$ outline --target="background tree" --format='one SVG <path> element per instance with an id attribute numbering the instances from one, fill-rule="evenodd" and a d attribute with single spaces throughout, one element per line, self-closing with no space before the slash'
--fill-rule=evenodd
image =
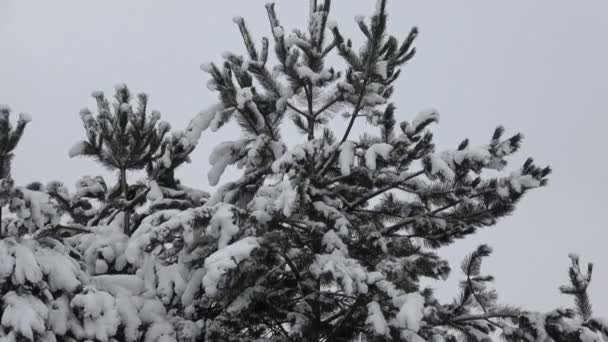
<path id="1" fill-rule="evenodd" d="M 12 160 L 14 156 L 13 152 L 22 136 L 26 125 L 32 120 L 29 114 L 23 113 L 19 114 L 19 118 L 16 127 L 12 127 L 9 116 L 10 116 L 10 108 L 6 106 L 0 106 L 0 223 L 2 220 L 2 209 L 7 203 L 13 182 L 10 173 Z"/>
<path id="2" fill-rule="evenodd" d="M 158 153 L 164 137 L 171 127 L 165 122 L 158 123 L 161 114 L 155 110 L 148 114 L 148 97 L 144 94 L 138 94 L 138 107 L 134 110 L 131 104 L 132 97 L 130 91 L 124 84 L 116 85 L 115 102 L 111 105 L 102 92 L 94 92 L 93 97 L 97 100 L 98 114 L 94 115 L 87 109 L 83 109 L 80 113 L 88 139 L 78 143 L 70 150 L 69 157 L 82 156 L 94 157 L 100 164 L 111 170 L 117 170 L 120 189 L 124 203 L 129 200 L 128 194 L 129 190 L 126 171 L 134 169 L 142 169 L 154 159 L 159 157 Z M 130 220 L 130 209 L 125 204 L 124 221 L 124 230 L 127 235 L 131 233 Z"/>

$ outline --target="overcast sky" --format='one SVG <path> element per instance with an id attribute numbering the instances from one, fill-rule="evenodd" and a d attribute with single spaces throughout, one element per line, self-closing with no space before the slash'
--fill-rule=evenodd
<path id="1" fill-rule="evenodd" d="M 608 61 L 608 2 L 602 0 L 416 1 L 392 0 L 390 31 L 403 37 L 414 24 L 422 31 L 416 43 L 418 53 L 400 78 L 395 96 L 401 120 L 410 118 L 418 111 L 432 106 L 440 110 L 442 123 L 434 129 L 438 147 L 453 148 L 466 136 L 474 143 L 487 144 L 495 126 L 503 123 L 511 133 L 519 131 L 526 135 L 525 145 L 510 166 L 518 167 L 528 155 L 555 168 L 548 187 L 529 193 L 514 214 L 493 227 L 440 252 L 450 260 L 455 271 L 446 284 L 435 284 L 442 298 L 448 299 L 456 293 L 459 261 L 480 243 L 490 244 L 496 251 L 483 268 L 495 275 L 501 302 L 531 309 L 546 310 L 570 304 L 572 299 L 559 295 L 557 286 L 567 280 L 568 252 L 580 253 L 583 260 L 597 263 L 591 292 L 597 314 L 608 318 L 608 256 L 605 218 L 607 185 L 606 176 Z M 148 92 L 151 104 L 176 128 L 184 128 L 195 113 L 215 102 L 215 97 L 205 86 L 208 77 L 199 70 L 200 63 L 219 60 L 223 51 L 243 52 L 237 28 L 231 20 L 234 15 L 243 15 L 258 39 L 270 35 L 262 0 L 184 1 L 162 1 L 0 0 L 0 103 L 9 104 L 15 112 L 29 112 L 35 117 L 18 149 L 13 172 L 17 182 L 61 180 L 71 187 L 80 175 L 101 173 L 92 160 L 69 160 L 67 152 L 83 135 L 78 109 L 95 105 L 90 95 L 94 89 L 112 93 L 115 83 L 126 82 L 134 92 Z M 193 156 L 194 161 L 178 172 L 185 183 L 212 191 L 207 183 L 208 157 L 212 146 L 239 133 L 234 127 L 219 134 L 206 134 Z M 334 0 L 333 16 L 347 36 L 360 37 L 352 17 L 372 11 L 373 0 Z M 304 24 L 308 8 L 306 0 L 278 0 L 278 10 L 286 30 Z M 300 137 L 295 134 L 286 134 L 294 144 Z"/>

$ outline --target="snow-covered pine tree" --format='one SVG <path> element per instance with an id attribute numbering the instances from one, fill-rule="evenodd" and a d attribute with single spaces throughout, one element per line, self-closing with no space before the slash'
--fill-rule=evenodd
<path id="1" fill-rule="evenodd" d="M 589 263 L 587 269 L 587 273 L 583 272 L 580 267 L 578 255 L 570 254 L 571 264 L 569 271 L 569 284 L 559 287 L 560 291 L 564 294 L 574 296 L 575 308 L 560 308 L 547 313 L 543 313 L 524 311 L 513 317 L 514 326 L 505 324 L 501 325 L 502 335 L 507 341 L 527 341 L 584 342 L 588 341 L 603 342 L 608 341 L 608 321 L 594 316 L 587 290 L 591 280 L 593 265 Z"/>
<path id="2" fill-rule="evenodd" d="M 84 177 L 77 182 L 75 193 L 71 194 L 59 182 L 50 182 L 46 187 L 39 183 L 33 183 L 25 187 L 15 187 L 10 179 L 10 162 L 3 164 L 3 204 L 8 203 L 9 215 L 3 219 L 0 228 L 0 342 L 35 341 L 53 342 L 100 341 L 154 342 L 167 341 L 193 341 L 188 337 L 200 334 L 200 326 L 168 313 L 161 299 L 174 282 L 170 267 L 144 272 L 128 263 L 124 253 L 129 238 L 123 233 L 120 223 L 99 226 L 86 219 L 96 215 L 100 201 L 107 197 L 107 189 L 101 177 Z M 5 162 L 10 159 L 29 116 L 21 114 L 15 130 L 11 130 L 8 108 L 2 107 L 0 146 Z"/>
<path id="3" fill-rule="evenodd" d="M 427 110 L 397 125 L 397 108 L 391 101 L 394 82 L 415 51 L 412 45 L 417 29 L 401 40 L 387 33 L 386 0 L 378 0 L 373 16 L 355 18 L 364 38 L 363 46 L 356 50 L 329 18 L 330 1 L 311 0 L 308 29 L 285 33 L 272 4 L 266 5 L 274 44 L 274 67 L 270 67 L 269 40 L 264 38 L 259 51 L 242 18 L 235 18 L 247 50 L 245 55 L 226 53 L 222 65 L 208 64 L 202 68 L 211 74 L 210 88 L 218 92 L 220 103 L 198 114 L 184 131 L 171 131 L 155 112 L 147 115 L 147 96 L 139 95 L 140 108 L 132 110 L 127 86 L 118 86 L 114 105 L 96 91 L 99 115 L 81 112 L 88 138 L 71 149 L 70 155 L 91 156 L 119 174 L 117 187 L 108 188 L 102 177 L 82 176 L 72 194 L 60 182 L 14 187 L 10 177 L 10 157 L 29 117 L 22 114 L 15 130 L 10 129 L 8 109 L 0 110 L 1 204 L 7 204 L 11 215 L 0 222 L 0 341 L 107 341 L 118 342 L 217 341 L 488 341 L 498 329 L 508 341 L 608 341 L 608 324 L 593 315 L 587 289 L 591 280 L 591 265 L 584 274 L 575 255 L 571 256 L 570 283 L 559 289 L 575 298 L 575 307 L 541 314 L 500 305 L 490 284 L 492 277 L 481 273 L 481 263 L 492 251 L 482 244 L 462 264 L 461 294 L 451 303 L 440 303 L 429 289 L 421 289 L 420 278 L 444 279 L 451 268 L 434 251 L 505 217 L 528 190 L 545 185 L 549 171 L 528 160 L 518 169 L 506 171 L 507 158 L 521 146 L 521 134 L 505 138 L 500 126 L 485 145 L 474 147 L 466 139 L 454 150 L 435 151 L 429 125 L 439 120 L 436 110 Z M 240 139 L 219 144 L 210 157 L 209 183 L 217 185 L 225 169 L 232 164 L 244 169 L 239 179 L 222 184 L 212 196 L 183 185 L 175 176 L 175 169 L 186 163 L 205 129 L 217 130 L 234 118 L 244 131 Z M 281 123 L 289 119 L 303 132 L 302 143 L 288 147 L 281 137 Z M 126 170 L 145 169 L 146 181 L 127 185 Z M 337 134 L 328 128 L 330 119 L 343 112 L 347 125 Z M 358 138 L 352 136 L 352 127 L 360 120 L 375 128 Z M 325 67 L 327 55 L 336 52 L 345 62 L 341 67 Z"/>
<path id="4" fill-rule="evenodd" d="M 80 113 L 86 133 L 87 139 L 75 144 L 69 152 L 70 157 L 83 156 L 93 158 L 106 168 L 118 172 L 118 183 L 121 200 L 119 204 L 123 208 L 124 221 L 123 228 L 126 235 L 130 235 L 132 231 L 130 220 L 133 207 L 144 194 L 140 192 L 130 195 L 129 186 L 127 179 L 127 170 L 143 169 L 155 160 L 162 157 L 161 148 L 165 134 L 170 130 L 169 124 L 163 121 L 159 123 L 160 115 L 159 111 L 152 111 L 148 113 L 148 96 L 142 93 L 137 96 L 138 104 L 137 108 L 133 110 L 131 93 L 125 84 L 116 85 L 115 100 L 111 105 L 100 90 L 91 94 L 96 99 L 98 112 L 95 116 L 90 110 L 85 108 Z"/>
<path id="5" fill-rule="evenodd" d="M 440 119 L 436 110 L 424 110 L 409 121 L 397 123 L 393 84 L 405 64 L 414 56 L 413 42 L 419 32 L 415 28 L 402 40 L 387 32 L 386 0 L 378 0 L 374 14 L 355 18 L 365 40 L 361 48 L 355 48 L 329 17 L 331 2 L 311 0 L 308 29 L 286 32 L 272 4 L 266 5 L 274 44 L 276 65 L 271 66 L 267 37 L 259 49 L 242 17 L 235 18 L 246 47 L 246 54 L 225 53 L 222 64 L 204 64 L 202 69 L 210 74 L 209 88 L 219 93 L 220 104 L 200 113 L 190 125 L 198 130 L 217 130 L 233 118 L 243 130 L 241 139 L 220 143 L 210 156 L 209 183 L 216 185 L 226 167 L 235 164 L 245 170 L 239 179 L 222 184 L 200 212 L 203 236 L 193 241 L 190 269 L 201 269 L 190 274 L 190 283 L 202 281 L 201 299 L 183 301 L 190 315 L 207 320 L 206 341 L 229 341 L 266 339 L 276 341 L 345 341 L 366 334 L 370 340 L 414 340 L 449 337 L 455 329 L 474 339 L 485 336 L 498 324 L 490 319 L 514 317 L 512 309 L 494 306 L 492 292 L 482 292 L 482 284 L 490 279 L 478 275 L 479 260 L 490 252 L 483 246 L 468 261 L 469 288 L 458 305 L 440 306 L 429 291 L 420 291 L 420 277 L 445 278 L 449 271 L 448 263 L 434 251 L 495 222 L 511 212 L 526 191 L 545 185 L 550 169 L 537 167 L 530 158 L 519 168 L 506 172 L 507 158 L 519 149 L 522 138 L 520 134 L 505 138 L 502 126 L 496 129 L 488 143 L 474 147 L 466 139 L 455 149 L 435 151 L 429 125 Z M 304 133 L 303 143 L 288 148 L 281 138 L 281 123 L 288 118 Z M 378 128 L 378 133 L 368 132 L 357 139 L 350 134 L 357 120 Z M 342 132 L 333 132 L 327 127 L 334 113 L 343 113 L 347 124 Z M 344 61 L 344 67 L 327 67 L 326 56 L 336 52 Z M 499 177 L 485 170 L 501 170 Z"/>
<path id="6" fill-rule="evenodd" d="M 10 173 L 12 160 L 14 156 L 13 152 L 23 134 L 25 127 L 32 120 L 29 114 L 23 113 L 19 114 L 19 118 L 16 127 L 13 128 L 10 122 L 10 108 L 4 105 L 0 105 L 0 222 L 2 222 L 2 208 L 8 203 L 13 186 L 13 181 Z"/>

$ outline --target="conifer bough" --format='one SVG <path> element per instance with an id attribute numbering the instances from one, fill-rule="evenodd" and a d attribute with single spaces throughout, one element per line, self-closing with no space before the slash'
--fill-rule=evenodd
<path id="1" fill-rule="evenodd" d="M 266 5 L 272 38 L 256 42 L 242 17 L 234 18 L 246 47 L 244 54 L 224 53 L 222 64 L 208 63 L 201 68 L 212 76 L 208 87 L 219 95 L 219 102 L 195 116 L 184 130 L 172 130 L 155 111 L 149 112 L 147 95 L 138 95 L 138 107 L 133 110 L 130 90 L 119 84 L 112 103 L 96 91 L 97 113 L 81 111 L 87 138 L 70 149 L 69 155 L 91 157 L 119 175 L 116 186 L 108 186 L 102 176 L 82 176 L 71 193 L 60 181 L 16 186 L 10 177 L 10 159 L 30 117 L 23 114 L 12 129 L 8 109 L 0 108 L 0 202 L 11 214 L 0 221 L 0 341 L 123 341 L 127 342 L 220 341 L 332 342 L 337 341 L 489 341 L 498 334 L 510 341 L 608 341 L 608 324 L 594 315 L 588 290 L 593 266 L 582 271 L 579 256 L 570 255 L 569 284 L 560 287 L 560 292 L 574 297 L 574 308 L 541 313 L 498 304 L 492 276 L 482 272 L 482 263 L 493 251 L 483 244 L 462 261 L 460 291 L 451 303 L 441 303 L 430 289 L 420 287 L 421 278 L 445 280 L 451 268 L 435 251 L 511 215 L 520 199 L 529 191 L 546 185 L 550 168 L 537 166 L 531 158 L 519 167 L 508 168 L 507 159 L 521 147 L 522 135 L 507 136 L 501 126 L 480 146 L 465 140 L 454 149 L 436 150 L 430 128 L 441 118 L 435 109 L 424 110 L 406 121 L 398 120 L 398 108 L 392 101 L 395 80 L 414 54 L 415 28 L 401 38 L 387 32 L 387 1 L 379 0 L 372 16 L 354 18 L 364 40 L 357 48 L 330 18 L 331 1 L 311 1 L 307 28 L 290 31 L 282 25 L 273 4 Z M 218 186 L 212 195 L 183 185 L 174 171 L 188 161 L 206 129 L 217 131 L 233 119 L 243 131 L 236 140 L 222 142 L 210 153 L 209 184 Z M 285 121 L 291 120 L 302 134 L 298 145 L 288 146 L 282 138 Z M 224 170 L 232 164 L 243 170 L 236 180 L 221 182 Z M 146 170 L 142 180 L 127 183 L 127 171 Z M 344 63 L 331 67 L 325 59 L 336 53 Z M 329 121 L 344 119 L 342 131 L 330 130 Z M 367 125 L 366 134 L 354 137 L 355 125 Z"/>

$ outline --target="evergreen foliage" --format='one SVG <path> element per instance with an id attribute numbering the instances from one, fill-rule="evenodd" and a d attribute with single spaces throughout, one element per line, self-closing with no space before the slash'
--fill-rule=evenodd
<path id="1" fill-rule="evenodd" d="M 119 171 L 120 192 L 125 203 L 130 199 L 126 171 L 134 169 L 143 169 L 154 160 L 163 156 L 159 154 L 164 135 L 170 130 L 169 124 L 165 122 L 158 123 L 161 114 L 155 110 L 148 114 L 148 98 L 146 94 L 137 95 L 138 107 L 134 110 L 131 104 L 132 96 L 125 84 L 118 84 L 116 88 L 114 103 L 110 104 L 102 92 L 97 91 L 92 94 L 97 103 L 98 115 L 93 115 L 87 108 L 83 109 L 80 113 L 87 136 L 87 140 L 82 141 L 73 146 L 69 153 L 70 157 L 83 156 L 93 158 L 106 168 Z M 129 206 L 125 204 L 124 219 L 124 228 L 125 234 L 129 235 L 131 231 L 129 218 L 131 214 Z"/>
<path id="2" fill-rule="evenodd" d="M 266 6 L 272 38 L 256 43 L 243 18 L 234 18 L 245 46 L 244 53 L 224 53 L 222 62 L 202 66 L 210 76 L 209 88 L 218 95 L 219 102 L 196 115 L 184 130 L 171 130 L 156 111 L 148 113 L 147 95 L 137 95 L 138 107 L 133 110 L 131 93 L 125 85 L 117 86 L 113 103 L 96 91 L 97 113 L 80 111 L 87 137 L 72 148 L 69 155 L 90 157 L 117 174 L 118 184 L 112 187 L 100 176 L 82 176 L 71 193 L 61 182 L 15 186 L 10 178 L 11 155 L 29 120 L 24 114 L 12 130 L 7 109 L 0 109 L 1 205 L 12 213 L 0 222 L 0 341 L 116 341 L 139 342 L 194 341 L 489 341 L 499 334 L 508 341 L 608 341 L 608 323 L 594 316 L 588 290 L 592 267 L 585 274 L 573 254 L 568 284 L 560 287 L 561 292 L 574 297 L 575 307 L 540 313 L 501 304 L 492 285 L 493 277 L 482 272 L 482 263 L 493 250 L 482 244 L 463 261 L 459 293 L 451 303 L 441 303 L 430 289 L 421 287 L 421 278 L 444 280 L 452 269 L 436 251 L 489 226 L 513 212 L 518 202 L 532 190 L 545 186 L 551 168 L 537 166 L 531 158 L 514 168 L 507 161 L 522 146 L 522 134 L 507 135 L 499 126 L 484 144 L 472 145 L 467 138 L 454 149 L 436 149 L 431 128 L 441 119 L 436 109 L 425 110 L 404 121 L 393 99 L 394 84 L 415 53 L 416 28 L 401 37 L 388 32 L 387 0 L 378 0 L 372 16 L 355 18 L 364 42 L 357 48 L 330 18 L 331 0 L 310 0 L 308 27 L 287 32 L 272 3 Z M 188 162 L 205 130 L 217 131 L 233 119 L 243 131 L 239 138 L 219 143 L 210 156 L 209 182 L 218 186 L 212 195 L 185 185 L 176 177 L 176 169 Z M 289 147 L 281 137 L 288 120 L 302 133 L 301 143 Z M 220 183 L 223 172 L 232 164 L 243 170 L 237 179 Z M 144 179 L 127 184 L 127 170 L 145 170 Z M 355 123 L 372 127 L 359 137 L 352 136 Z M 343 131 L 332 131 L 328 123 L 344 119 Z M 331 53 L 341 58 L 340 65 L 327 65 Z"/>

